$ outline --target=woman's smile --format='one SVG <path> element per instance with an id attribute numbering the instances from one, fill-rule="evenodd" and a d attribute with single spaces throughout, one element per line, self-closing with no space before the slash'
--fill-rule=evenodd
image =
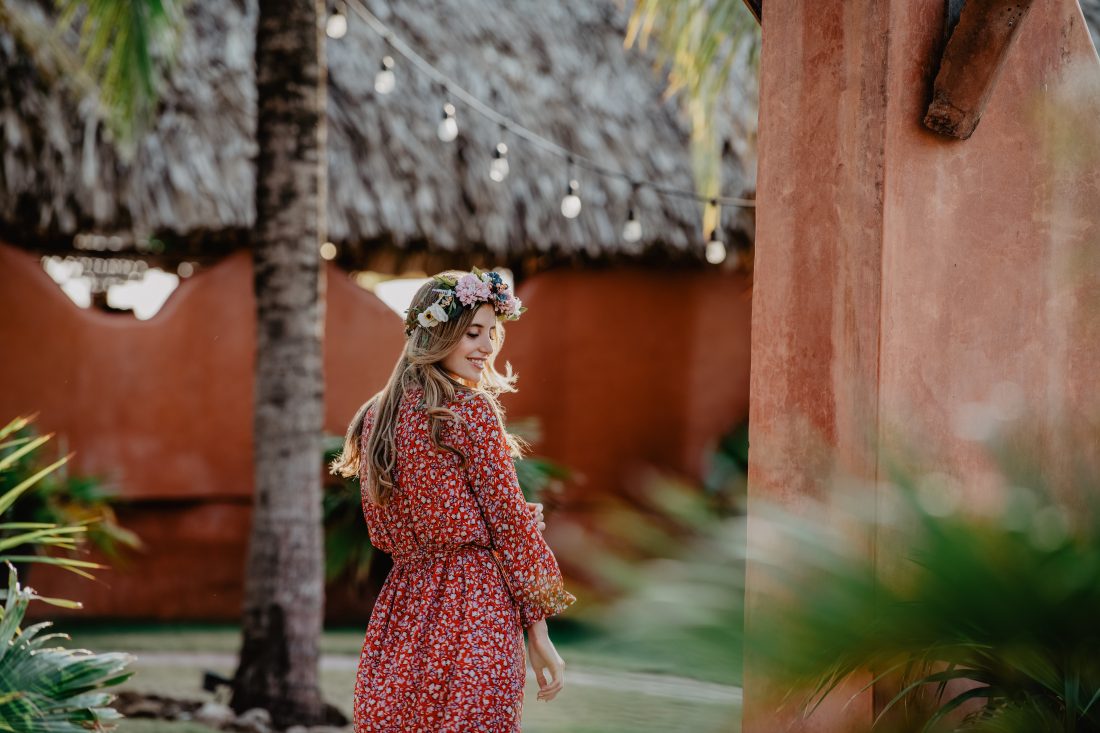
<path id="1" fill-rule="evenodd" d="M 442 367 L 453 374 L 475 383 L 480 382 L 483 372 L 494 352 L 497 332 L 496 319 L 492 306 L 484 304 L 479 307 L 470 323 L 452 350 L 442 360 Z"/>

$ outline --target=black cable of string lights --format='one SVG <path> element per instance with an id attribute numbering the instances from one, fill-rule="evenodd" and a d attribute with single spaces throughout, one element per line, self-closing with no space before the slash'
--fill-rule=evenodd
<path id="1" fill-rule="evenodd" d="M 645 187 L 659 194 L 684 198 L 711 205 L 729 205 L 748 208 L 755 207 L 755 200 L 729 196 L 704 196 L 690 190 L 676 188 L 648 180 L 635 178 L 622 171 L 605 166 L 590 158 L 550 140 L 495 110 L 467 91 L 429 62 L 403 41 L 384 23 L 357 0 L 346 0 L 345 7 L 350 8 L 393 49 L 433 81 L 442 86 L 447 93 L 462 102 L 480 115 L 516 136 L 548 152 L 563 158 L 572 166 L 583 168 L 606 177 L 617 178 L 627 182 L 636 190 Z"/>

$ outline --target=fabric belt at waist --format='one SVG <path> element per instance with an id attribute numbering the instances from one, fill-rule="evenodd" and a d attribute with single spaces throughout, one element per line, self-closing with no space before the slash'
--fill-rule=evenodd
<path id="1" fill-rule="evenodd" d="M 395 551 L 391 553 L 391 559 L 396 566 L 412 562 L 428 560 L 443 557 L 480 551 L 490 551 L 488 546 L 472 543 L 456 544 L 425 545 L 406 551 Z"/>

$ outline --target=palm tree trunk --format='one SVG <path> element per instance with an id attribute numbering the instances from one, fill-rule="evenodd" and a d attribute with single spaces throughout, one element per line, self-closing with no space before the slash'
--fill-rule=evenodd
<path id="1" fill-rule="evenodd" d="M 242 648 L 234 681 L 232 707 L 239 712 L 258 706 L 270 711 L 276 727 L 322 723 L 324 708 L 318 685 L 319 649 L 324 599 L 321 506 L 323 385 L 322 376 L 323 271 L 320 266 L 319 246 L 324 230 L 325 174 L 325 73 L 320 18 L 324 18 L 324 0 L 260 0 L 255 56 L 258 95 L 256 221 L 253 231 L 254 285 L 258 312 L 254 420 L 254 506 L 246 572 Z"/>

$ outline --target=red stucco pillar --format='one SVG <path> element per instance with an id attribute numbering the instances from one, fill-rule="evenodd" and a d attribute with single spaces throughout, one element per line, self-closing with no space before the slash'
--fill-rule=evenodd
<path id="1" fill-rule="evenodd" d="M 1015 385 L 1040 412 L 1080 409 L 1098 385 L 1091 365 L 1099 356 L 1095 271 L 1071 274 L 1073 254 L 1100 248 L 1100 140 L 1092 127 L 1066 130 L 1060 104 L 1096 104 L 1100 66 L 1076 0 L 1052 0 L 1032 12 L 1009 54 L 976 132 L 966 142 L 938 136 L 921 126 L 943 42 L 944 0 L 800 0 L 764 3 L 756 251 L 752 323 L 750 522 L 754 503 L 764 500 L 793 504 L 826 491 L 828 477 L 838 470 L 874 481 L 880 472 L 873 443 L 895 425 L 920 425 L 944 461 L 965 469 L 972 447 L 951 429 L 960 404 L 987 399 L 1000 385 Z M 867 726 L 880 703 L 871 691 L 840 710 L 847 694 L 792 729 L 810 731 L 849 731 Z M 750 656 L 745 669 L 745 733 L 773 733 L 789 724 L 755 694 L 761 680 Z M 749 634 L 762 577 L 749 567 Z M 886 557 L 890 548 L 867 537 L 867 552 Z M 1075 153 L 1058 157 L 1067 134 Z"/>

